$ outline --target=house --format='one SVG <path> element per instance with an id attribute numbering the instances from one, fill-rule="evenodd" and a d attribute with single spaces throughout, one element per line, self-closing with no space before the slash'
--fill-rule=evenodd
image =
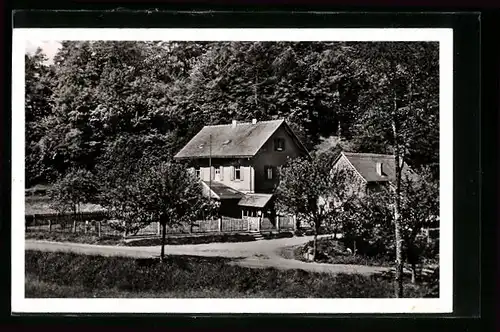
<path id="1" fill-rule="evenodd" d="M 396 178 L 395 159 L 394 155 L 366 153 L 354 153 L 341 151 L 334 161 L 334 167 L 339 167 L 344 169 L 351 170 L 354 175 L 354 182 L 352 187 L 358 188 L 360 190 L 360 194 L 363 194 L 370 190 L 378 190 L 385 186 L 394 187 Z M 416 177 L 415 173 L 405 164 L 402 170 L 402 176 Z"/>
<path id="2" fill-rule="evenodd" d="M 335 158 L 334 167 L 340 167 L 344 169 L 348 169 L 353 171 L 355 182 L 351 187 L 356 189 L 359 195 L 363 195 L 370 191 L 375 191 L 385 188 L 395 191 L 396 181 L 395 157 L 393 155 L 366 153 L 352 153 L 343 151 Z M 439 216 L 437 216 L 437 221 L 432 223 L 422 230 L 422 234 L 428 238 L 432 237 L 427 233 L 431 231 L 434 237 L 439 233 Z M 402 179 L 408 178 L 412 180 L 417 180 L 419 176 L 406 164 L 403 164 L 402 173 Z"/>
<path id="3" fill-rule="evenodd" d="M 260 217 L 272 223 L 274 218 L 273 199 L 273 193 L 279 182 L 279 169 L 288 159 L 309 155 L 308 151 L 293 132 L 285 120 L 238 122 L 233 119 L 232 124 L 205 126 L 174 156 L 175 159 L 188 161 L 191 172 L 195 172 L 202 182 L 205 195 L 221 201 L 221 214 L 227 216 L 253 220 Z M 253 223 L 249 228 L 254 229 Z"/>

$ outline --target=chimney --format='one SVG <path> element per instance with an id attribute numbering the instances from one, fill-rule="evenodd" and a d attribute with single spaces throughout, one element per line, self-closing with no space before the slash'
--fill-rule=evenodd
<path id="1" fill-rule="evenodd" d="M 237 123 L 237 121 L 236 120 L 232 120 L 232 127 L 235 128 Z"/>
<path id="2" fill-rule="evenodd" d="M 252 122 L 252 124 L 256 124 L 257 123 L 257 119 L 253 119 Z"/>
<path id="3" fill-rule="evenodd" d="M 384 176 L 385 175 L 383 171 L 383 164 L 381 162 L 377 162 L 376 167 L 377 174 L 380 176 Z"/>

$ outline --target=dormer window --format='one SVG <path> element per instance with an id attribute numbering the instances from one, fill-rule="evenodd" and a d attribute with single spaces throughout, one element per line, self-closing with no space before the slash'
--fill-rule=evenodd
<path id="1" fill-rule="evenodd" d="M 377 174 L 382 177 L 387 176 L 387 175 L 384 171 L 384 167 L 382 166 L 384 166 L 382 162 L 377 162 L 376 167 Z"/>
<path id="2" fill-rule="evenodd" d="M 285 149 L 285 140 L 282 138 L 278 138 L 274 139 L 274 150 L 277 151 L 284 151 Z"/>

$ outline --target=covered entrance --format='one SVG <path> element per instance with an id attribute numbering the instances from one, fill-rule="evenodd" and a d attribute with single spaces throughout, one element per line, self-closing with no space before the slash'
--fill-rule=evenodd
<path id="1" fill-rule="evenodd" d="M 275 227 L 271 222 L 272 216 L 271 210 L 268 209 L 268 206 L 272 198 L 272 194 L 247 194 L 243 197 L 242 197 L 238 204 L 241 208 L 242 219 L 248 223 L 248 231 L 253 232 L 259 232 L 263 230 L 271 230 Z"/>

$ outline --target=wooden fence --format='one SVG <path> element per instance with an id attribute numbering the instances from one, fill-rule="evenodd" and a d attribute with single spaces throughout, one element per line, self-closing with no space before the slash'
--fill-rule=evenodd
<path id="1" fill-rule="evenodd" d="M 100 236 L 112 235 L 119 236 L 126 235 L 122 232 L 114 228 L 107 213 L 103 212 L 88 212 L 78 214 L 75 222 L 75 216 L 69 213 L 63 214 L 38 214 L 25 216 L 26 231 L 70 232 L 90 234 Z M 219 219 L 209 220 L 197 220 L 190 224 L 177 225 L 172 227 L 167 227 L 167 234 L 211 233 L 220 232 L 248 232 L 248 221 L 244 219 L 225 217 Z M 261 219 L 261 230 L 270 231 L 289 231 L 294 229 L 295 225 L 292 217 L 279 216 L 272 222 L 267 218 Z M 161 234 L 161 228 L 158 222 L 153 222 L 133 234 L 126 234 L 129 236 L 157 236 Z"/>

